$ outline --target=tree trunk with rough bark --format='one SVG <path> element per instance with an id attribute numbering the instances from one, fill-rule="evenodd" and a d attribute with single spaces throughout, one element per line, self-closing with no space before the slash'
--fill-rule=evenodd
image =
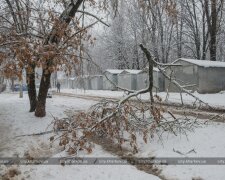
<path id="1" fill-rule="evenodd" d="M 210 31 L 211 36 L 210 47 L 210 58 L 212 61 L 216 61 L 217 51 L 217 10 L 216 6 L 217 4 L 217 0 L 212 0 L 211 5 L 211 27 Z"/>
<path id="2" fill-rule="evenodd" d="M 149 77 L 149 89 L 151 104 L 152 104 L 154 103 L 153 92 L 152 93 L 153 87 L 153 67 L 154 69 L 152 57 L 151 53 L 146 49 L 148 48 L 145 48 L 141 43 L 140 46 L 142 50 L 146 56 L 149 64 L 149 73 L 148 71 Z"/>
<path id="3" fill-rule="evenodd" d="M 49 72 L 47 71 L 49 70 L 44 69 L 42 73 L 43 73 L 42 75 L 39 91 L 37 105 L 35 113 L 36 118 L 37 117 L 44 117 L 46 114 L 46 109 L 45 111 L 46 104 L 46 100 L 48 91 L 50 84 L 51 73 Z"/>
<path id="4" fill-rule="evenodd" d="M 30 108 L 29 112 L 34 112 L 36 108 L 37 100 L 36 86 L 35 83 L 35 65 L 33 65 L 32 64 L 31 69 L 30 73 L 27 69 L 26 72 L 26 76 L 28 91 L 28 95 L 30 103 Z"/>
<path id="5" fill-rule="evenodd" d="M 46 66 L 43 70 L 40 87 L 38 96 L 38 100 L 36 108 L 35 115 L 37 117 L 44 117 L 46 114 L 46 109 L 45 111 L 47 94 L 50 85 L 50 81 L 51 73 L 49 70 L 52 63 L 52 59 L 49 59 L 46 64 Z M 64 27 L 64 29 L 66 24 L 68 26 L 80 6 L 84 0 L 77 0 L 75 3 L 71 2 L 68 6 L 63 12 L 60 16 L 59 19 Z M 59 27 L 56 25 L 54 25 L 51 32 L 44 43 L 45 45 L 55 43 L 53 44 L 58 44 L 62 38 L 57 35 L 58 33 Z"/>
<path id="6" fill-rule="evenodd" d="M 217 23 L 218 19 L 217 10 L 217 0 L 212 0 L 209 2 L 212 4 L 210 5 L 208 0 L 205 0 L 204 3 L 205 10 L 207 22 L 210 38 L 210 42 L 209 46 L 210 52 L 210 60 L 215 61 L 216 61 L 217 51 Z M 210 12 L 210 8 L 211 10 L 211 15 Z M 210 7 L 211 6 L 211 9 Z"/>

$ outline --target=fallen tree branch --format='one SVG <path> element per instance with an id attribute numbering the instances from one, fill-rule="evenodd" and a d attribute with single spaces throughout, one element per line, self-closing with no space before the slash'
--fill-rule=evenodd
<path id="1" fill-rule="evenodd" d="M 192 130 L 202 123 L 197 121 L 197 118 L 191 119 L 186 116 L 180 117 L 175 117 L 170 111 L 166 112 L 164 108 L 160 106 L 157 107 L 154 103 L 154 98 L 152 93 L 153 81 L 153 65 L 157 63 L 152 57 L 149 51 L 141 45 L 140 46 L 147 57 L 149 65 L 149 83 L 147 88 L 137 91 L 133 91 L 129 90 L 130 94 L 120 100 L 113 101 L 111 100 L 103 100 L 93 106 L 86 112 L 78 113 L 66 120 L 56 120 L 54 124 L 54 130 L 67 129 L 67 131 L 57 137 L 54 141 L 59 140 L 59 145 L 64 147 L 64 148 L 70 155 L 74 155 L 80 150 L 87 150 L 88 153 L 92 152 L 92 145 L 90 139 L 93 137 L 98 136 L 108 138 L 114 142 L 122 149 L 123 143 L 128 143 L 133 153 L 138 153 L 137 140 L 138 135 L 143 137 L 143 141 L 147 143 L 149 138 L 153 138 L 156 133 L 161 140 L 163 133 L 171 133 L 176 136 L 179 134 L 187 135 L 186 131 L 194 131 Z M 136 96 L 138 100 L 138 95 L 147 93 L 150 92 L 150 103 L 139 100 L 139 104 L 134 102 L 129 100 Z"/>
<path id="2" fill-rule="evenodd" d="M 27 134 L 15 136 L 15 138 L 23 137 L 30 136 L 39 136 L 53 133 L 56 132 L 54 130 L 50 130 L 50 131 L 41 132 L 39 133 Z M 61 130 L 60 129 L 60 131 L 61 131 Z"/>
<path id="3" fill-rule="evenodd" d="M 152 63 L 156 64 L 158 68 L 165 78 L 166 78 L 172 82 L 175 86 L 179 88 L 181 92 L 184 92 L 192 97 L 201 103 L 206 105 L 208 107 L 212 109 L 214 108 L 212 107 L 207 103 L 206 103 L 199 98 L 193 94 L 188 91 L 190 90 L 184 89 L 186 88 L 182 86 L 174 79 L 173 79 L 167 75 L 163 69 L 162 70 L 161 66 L 170 66 L 168 65 L 162 64 L 157 62 L 154 58 L 150 58 L 150 59 L 152 62 Z M 140 48 L 141 46 L 143 50 L 146 54 L 150 54 L 150 52 L 146 49 L 148 48 L 143 47 L 142 43 L 141 45 L 140 43 Z"/>
<path id="4" fill-rule="evenodd" d="M 101 19 L 99 18 L 95 15 L 90 13 L 90 12 L 78 10 L 77 12 L 82 13 L 83 13 L 92 17 L 93 17 L 103 24 L 108 27 L 111 27 Z"/>

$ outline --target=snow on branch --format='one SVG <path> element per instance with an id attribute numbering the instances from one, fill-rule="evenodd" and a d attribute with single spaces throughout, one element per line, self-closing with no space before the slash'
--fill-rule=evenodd
<path id="1" fill-rule="evenodd" d="M 179 134 L 186 134 L 187 131 L 192 131 L 202 123 L 196 118 L 189 118 L 186 116 L 182 116 L 176 117 L 172 112 L 168 111 L 160 105 L 156 105 L 153 101 L 149 102 L 145 102 L 141 100 L 137 101 L 133 101 L 133 98 L 145 93 L 151 92 L 152 86 L 151 82 L 153 77 L 153 64 L 156 63 L 147 49 L 141 46 L 147 56 L 149 64 L 149 78 L 150 82 L 147 88 L 139 91 L 133 92 L 119 100 L 109 100 L 105 99 L 94 105 L 86 112 L 73 113 L 67 120 L 54 120 L 54 131 L 59 132 L 63 130 L 64 132 L 49 138 L 53 142 L 59 142 L 59 145 L 63 147 L 71 156 L 76 155 L 81 150 L 85 150 L 89 153 L 91 153 L 93 148 L 92 138 L 105 138 L 109 139 L 118 146 L 122 150 L 124 146 L 129 148 L 134 154 L 138 152 L 138 142 L 141 138 L 146 143 L 156 135 L 161 140 L 164 133 L 174 134 L 176 136 Z M 155 98 L 159 101 L 162 100 L 156 96 L 150 98 Z"/>
<path id="2" fill-rule="evenodd" d="M 146 55 L 146 57 L 150 60 L 156 65 L 157 65 L 158 68 L 164 77 L 171 81 L 175 86 L 179 88 L 180 92 L 180 93 L 184 92 L 192 97 L 197 101 L 205 105 L 211 109 L 213 109 L 213 107 L 212 107 L 207 103 L 206 103 L 196 96 L 187 90 L 186 87 L 190 87 L 190 85 L 184 86 L 180 85 L 176 80 L 177 79 L 172 79 L 169 75 L 168 76 L 162 68 L 163 67 L 174 66 L 174 64 L 166 64 L 158 63 L 155 59 L 154 57 L 153 59 L 149 51 L 141 44 L 140 45 L 140 46 L 143 51 Z M 182 100 L 182 93 L 181 95 L 181 102 Z M 192 84 L 191 86 L 193 86 Z M 182 103 L 183 105 L 183 102 Z"/>
<path id="3" fill-rule="evenodd" d="M 111 27 L 101 19 L 95 15 L 89 12 L 85 11 L 78 10 L 77 12 L 86 14 L 87 15 L 93 17 L 97 20 L 99 20 L 97 21 L 108 27 Z"/>

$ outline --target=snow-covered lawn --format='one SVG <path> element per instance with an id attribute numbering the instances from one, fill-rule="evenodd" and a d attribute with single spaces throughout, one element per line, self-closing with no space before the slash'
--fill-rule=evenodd
<path id="1" fill-rule="evenodd" d="M 216 123 L 212 122 L 197 128 L 196 128 L 194 132 L 188 132 L 187 135 L 181 135 L 177 136 L 171 135 L 163 135 L 163 141 L 160 141 L 156 138 L 151 139 L 149 144 L 141 143 L 141 149 L 138 155 L 140 157 L 147 157 L 150 155 L 160 158 L 160 157 L 177 158 L 189 157 L 206 158 L 218 158 L 220 157 L 225 158 L 225 123 Z M 167 177 L 184 180 L 189 180 L 195 177 L 200 177 L 206 180 L 220 180 L 224 179 L 225 175 L 225 164 L 220 166 L 218 165 L 201 165 L 171 165 L 163 167 L 163 174 Z"/>
<path id="2" fill-rule="evenodd" d="M 45 131 L 48 126 L 53 120 L 52 115 L 56 117 L 65 117 L 64 110 L 85 110 L 96 102 L 89 100 L 79 99 L 71 97 L 55 96 L 51 99 L 47 99 L 47 116 L 41 119 L 34 117 L 33 113 L 28 113 L 28 99 L 26 93 L 23 99 L 18 98 L 18 94 L 5 93 L 0 95 L 0 157 L 11 157 L 16 156 L 23 157 L 24 153 L 28 151 L 34 156 L 39 157 L 60 157 L 64 155 L 60 150 L 57 145 L 50 147 L 49 142 L 50 135 L 14 138 L 18 135 L 37 133 Z M 152 138 L 148 144 L 140 142 L 138 157 L 150 157 L 148 156 L 162 157 L 225 157 L 225 124 L 221 123 L 210 122 L 209 124 L 198 128 L 193 132 L 188 132 L 187 137 L 183 135 L 179 136 L 167 135 L 163 136 L 163 142 L 159 141 L 156 137 Z M 101 166 L 85 165 L 62 166 L 56 165 L 47 165 L 25 166 L 18 167 L 22 174 L 18 178 L 33 179 L 37 180 L 42 179 L 55 179 L 59 180 L 64 179 L 70 180 L 75 179 L 94 179 L 98 180 L 115 179 L 131 180 L 148 179 L 152 180 L 160 178 L 137 170 L 134 166 L 128 165 L 99 165 Z M 179 165 L 171 165 L 169 166 L 162 166 L 162 174 L 169 179 L 189 180 L 195 177 L 200 177 L 207 180 L 222 180 L 225 176 L 225 166 L 211 165 L 197 165 L 193 166 Z M 115 157 L 96 145 L 92 154 L 84 156 L 91 157 Z M 87 94 L 115 97 L 123 96 L 123 92 L 115 92 L 109 91 L 104 93 L 101 91 L 86 91 Z M 214 102 L 218 101 L 218 105 L 223 105 L 222 101 L 212 98 L 201 95 L 204 99 Z M 185 153 L 194 149 L 194 151 L 186 155 L 181 155 L 173 150 Z M 6 168 L 5 166 L 0 166 L 0 174 L 2 174 Z M 225 97 L 225 94 L 216 94 L 220 98 Z M 62 90 L 62 92 L 71 92 L 71 90 Z M 81 90 L 79 93 L 82 94 Z"/>
<path id="3" fill-rule="evenodd" d="M 59 148 L 57 146 L 50 148 L 49 141 L 50 135 L 15 138 L 17 135 L 37 133 L 45 131 L 48 126 L 53 120 L 52 115 L 56 117 L 65 117 L 64 111 L 69 109 L 84 110 L 91 106 L 95 102 L 80 99 L 54 96 L 52 99 L 47 99 L 47 116 L 42 119 L 34 117 L 33 113 L 28 113 L 28 100 L 27 95 L 22 99 L 19 98 L 18 94 L 0 94 L 0 157 L 17 157 L 15 156 L 23 157 L 24 153 L 28 151 L 32 156 L 39 157 L 51 157 L 55 156 L 59 157 L 61 156 Z M 132 180 L 141 179 L 145 180 L 148 179 L 157 180 L 159 178 L 141 171 L 130 165 L 124 166 L 102 166 L 104 165 L 96 166 L 91 165 L 83 166 L 66 166 L 64 167 L 60 165 L 46 165 L 26 166 L 25 165 L 18 167 L 22 174 L 15 179 L 21 180 L 22 177 L 33 180 L 47 180 L 51 179 L 62 180 L 85 179 L 90 180 L 94 179 L 98 180 L 115 179 L 127 179 Z M 112 157 L 112 155 L 104 151 L 100 147 L 96 145 L 95 149 L 91 156 L 96 157 Z M 7 167 L 0 165 L 0 174 L 4 173 Z"/>
<path id="4" fill-rule="evenodd" d="M 86 91 L 79 89 L 62 89 L 61 92 L 64 93 L 68 93 L 80 95 L 85 95 L 96 96 L 105 97 L 120 98 L 124 96 L 125 95 L 123 91 L 116 91 L 96 90 L 84 90 Z M 224 107 L 225 109 L 225 92 L 221 92 L 216 94 L 200 94 L 196 92 L 195 91 L 194 95 L 199 98 L 206 103 L 207 103 L 212 106 L 219 107 Z M 180 97 L 180 93 L 169 93 L 169 95 L 166 102 L 181 103 Z M 193 104 L 195 101 L 195 99 L 184 93 L 183 94 L 183 102 L 187 104 Z M 165 100 L 167 96 L 167 93 L 163 92 L 161 92 L 156 94 L 162 98 L 162 100 Z M 138 96 L 145 100 L 149 99 L 149 93 L 148 93 Z"/>

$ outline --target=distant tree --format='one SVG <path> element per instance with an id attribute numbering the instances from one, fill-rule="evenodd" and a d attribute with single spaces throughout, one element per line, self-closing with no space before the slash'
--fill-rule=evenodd
<path id="1" fill-rule="evenodd" d="M 216 61 L 217 55 L 217 40 L 218 30 L 220 26 L 220 20 L 222 19 L 223 11 L 222 13 L 223 8 L 224 0 L 204 0 L 204 4 L 203 6 L 205 11 L 208 28 L 210 37 L 210 43 L 209 47 L 210 51 L 210 58 L 212 61 Z"/>

